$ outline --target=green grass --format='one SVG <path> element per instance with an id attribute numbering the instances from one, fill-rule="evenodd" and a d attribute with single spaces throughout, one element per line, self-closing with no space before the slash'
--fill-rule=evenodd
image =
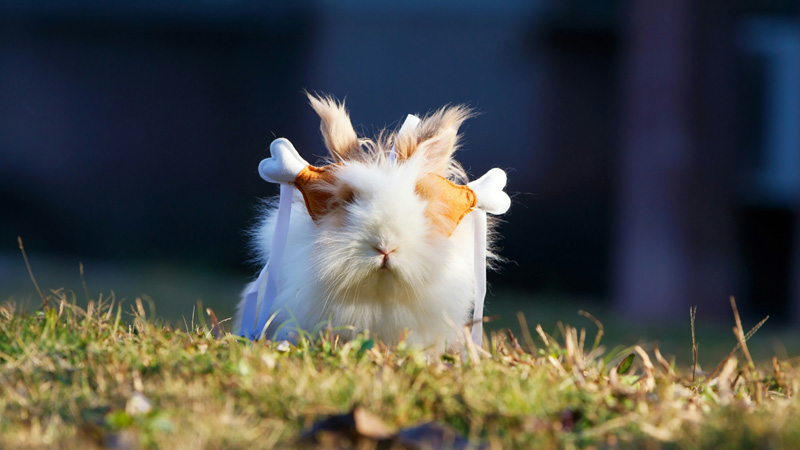
<path id="1" fill-rule="evenodd" d="M 11 303 L 0 308 L 0 448 L 52 446 L 62 448 L 151 446 L 163 448 L 292 448 L 301 433 L 326 415 L 344 413 L 359 405 L 396 430 L 431 421 L 448 426 L 475 442 L 494 448 L 644 447 L 649 448 L 793 448 L 800 440 L 800 407 L 796 398 L 800 380 L 797 361 L 760 358 L 752 366 L 740 352 L 709 377 L 700 372 L 693 382 L 691 366 L 676 366 L 669 356 L 659 358 L 651 345 L 616 347 L 617 342 L 596 342 L 597 329 L 590 321 L 586 331 L 562 324 L 551 334 L 534 330 L 529 334 L 495 333 L 484 348 L 436 356 L 403 345 L 390 350 L 364 334 L 350 342 L 341 342 L 324 332 L 288 348 L 271 342 L 252 344 L 217 332 L 206 315 L 198 315 L 187 326 L 173 327 L 153 318 L 141 301 L 123 308 L 92 301 L 83 309 L 63 290 L 49 296 L 49 307 L 25 313 Z"/>

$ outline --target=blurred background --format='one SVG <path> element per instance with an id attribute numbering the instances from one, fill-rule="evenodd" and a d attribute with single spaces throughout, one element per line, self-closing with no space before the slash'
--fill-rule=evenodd
<path id="1" fill-rule="evenodd" d="M 254 223 L 257 201 L 278 191 L 257 176 L 257 167 L 273 137 L 288 136 L 308 159 L 324 153 L 316 119 L 302 92 L 304 88 L 345 98 L 357 130 L 366 134 L 397 126 L 407 113 L 424 113 L 447 103 L 467 103 L 482 113 L 463 127 L 465 145 L 458 157 L 474 177 L 495 166 L 508 170 L 514 204 L 501 227 L 503 255 L 510 261 L 491 277 L 487 313 L 501 316 L 495 327 L 517 324 L 515 311 L 524 310 L 530 323 L 585 320 L 574 314 L 581 308 L 618 327 L 619 335 L 661 339 L 673 332 L 689 340 L 688 307 L 698 305 L 698 321 L 733 341 L 729 295 L 735 295 L 749 326 L 769 313 L 768 336 L 781 335 L 791 354 L 800 344 L 796 330 L 800 316 L 800 3 L 788 0 L 632 1 L 597 0 L 423 1 L 150 1 L 134 0 L 12 1 L 0 5 L 0 298 L 38 304 L 16 241 L 21 235 L 39 283 L 46 289 L 64 287 L 85 298 L 78 263 L 83 262 L 88 291 L 129 299 L 147 295 L 168 321 L 190 317 L 198 299 L 224 317 L 230 316 L 243 284 L 260 269 L 249 263 L 246 229 Z"/>

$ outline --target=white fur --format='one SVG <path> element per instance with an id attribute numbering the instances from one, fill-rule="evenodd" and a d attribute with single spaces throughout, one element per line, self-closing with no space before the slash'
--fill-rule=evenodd
<path id="1" fill-rule="evenodd" d="M 400 165 L 382 159 L 367 162 L 345 161 L 338 172 L 338 178 L 352 187 L 356 193 L 354 201 L 343 206 L 346 212 L 338 217 L 326 217 L 317 223 L 312 222 L 300 194 L 296 193 L 292 206 L 291 223 L 277 296 L 272 310 L 279 313 L 265 335 L 269 338 L 293 339 L 297 328 L 309 331 L 331 323 L 335 327 L 353 327 L 339 332 L 347 339 L 367 328 L 389 345 L 397 343 L 404 328 L 409 330 L 408 340 L 411 344 L 442 349 L 447 345 L 459 345 L 463 336 L 452 328 L 447 319 L 461 326 L 469 321 L 474 301 L 473 235 L 472 220 L 463 220 L 450 238 L 436 233 L 425 215 L 426 202 L 415 193 L 415 182 L 427 173 L 424 159 L 411 157 Z M 268 259 L 277 210 L 269 208 L 255 234 L 256 248 L 262 263 Z M 387 268 L 381 268 L 383 257 L 373 246 L 391 251 Z M 235 331 L 240 328 L 242 300 L 234 325 Z"/>

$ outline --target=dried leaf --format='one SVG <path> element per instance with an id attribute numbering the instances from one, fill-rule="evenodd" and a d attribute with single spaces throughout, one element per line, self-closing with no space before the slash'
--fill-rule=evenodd
<path id="1" fill-rule="evenodd" d="M 459 435 L 453 428 L 432 423 L 426 423 L 421 425 L 401 430 L 398 433 L 395 442 L 400 448 L 425 450 L 454 449 L 452 450 L 475 449 L 487 449 L 488 445 L 472 443 L 465 437 Z"/>
<path id="2" fill-rule="evenodd" d="M 384 422 L 361 407 L 356 406 L 352 411 L 344 414 L 332 415 L 314 424 L 311 429 L 302 434 L 299 444 L 323 444 L 327 445 L 339 443 L 348 443 L 353 446 L 359 442 L 370 441 L 374 442 L 390 440 L 393 435 Z"/>
<path id="3" fill-rule="evenodd" d="M 206 308 L 206 312 L 210 317 L 212 324 L 211 332 L 213 336 L 217 339 L 223 338 L 224 334 L 221 327 L 215 314 L 211 308 Z"/>
<path id="4" fill-rule="evenodd" d="M 392 434 L 389 428 L 381 419 L 367 411 L 366 409 L 357 406 L 352 413 L 356 430 L 359 435 L 379 440 L 388 438 L 392 436 Z"/>
<path id="5" fill-rule="evenodd" d="M 453 449 L 487 449 L 487 445 L 472 443 L 452 428 L 432 423 L 426 423 L 400 430 L 396 433 L 392 433 L 387 425 L 379 418 L 370 413 L 366 409 L 357 406 L 350 413 L 329 416 L 323 420 L 316 422 L 311 429 L 304 433 L 296 445 L 306 448 L 382 448 L 424 450 Z"/>

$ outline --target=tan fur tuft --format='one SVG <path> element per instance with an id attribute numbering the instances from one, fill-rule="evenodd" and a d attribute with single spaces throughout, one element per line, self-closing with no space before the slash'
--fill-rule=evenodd
<path id="1" fill-rule="evenodd" d="M 406 159 L 418 152 L 423 152 L 428 162 L 430 172 L 436 173 L 450 179 L 464 173 L 457 162 L 452 159 L 453 155 L 458 148 L 459 138 L 458 129 L 465 120 L 473 116 L 472 110 L 463 105 L 444 107 L 425 117 L 413 132 L 400 137 L 396 142 L 397 153 L 399 158 Z"/>
<path id="2" fill-rule="evenodd" d="M 445 106 L 424 117 L 414 130 L 401 136 L 383 129 L 375 139 L 357 137 L 344 104 L 329 96 L 323 96 L 307 93 L 311 105 L 321 119 L 321 132 L 331 157 L 325 163 L 336 164 L 345 161 L 386 161 L 391 147 L 395 146 L 398 160 L 403 161 L 416 154 L 424 155 L 426 171 L 437 174 L 457 183 L 465 183 L 467 180 L 465 172 L 458 162 L 453 159 L 453 155 L 458 148 L 460 136 L 457 132 L 463 121 L 474 116 L 472 110 L 465 105 Z"/>
<path id="3" fill-rule="evenodd" d="M 320 129 L 326 146 L 334 161 L 339 162 L 350 159 L 358 159 L 362 153 L 359 141 L 343 102 L 339 103 L 330 96 L 318 96 L 307 92 L 310 104 L 321 119 Z"/>

